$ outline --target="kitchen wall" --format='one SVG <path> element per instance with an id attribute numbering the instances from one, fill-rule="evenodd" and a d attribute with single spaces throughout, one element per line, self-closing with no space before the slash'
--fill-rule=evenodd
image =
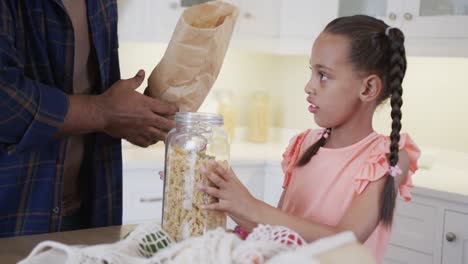
<path id="1" fill-rule="evenodd" d="M 403 131 L 409 132 L 418 144 L 433 147 L 468 152 L 468 108 L 466 107 L 468 98 L 468 58 L 445 58 L 409 57 L 407 73 L 403 84 L 404 94 L 404 101 L 402 110 L 403 116 Z M 284 115 L 288 117 L 283 124 L 287 127 L 304 128 L 308 126 L 307 110 L 304 104 L 298 103 L 304 100 L 303 87 L 310 73 L 307 67 L 308 57 L 298 56 L 296 57 L 276 57 L 277 64 L 280 68 L 281 82 L 278 88 L 283 90 L 283 102 L 287 107 Z M 383 133 L 389 133 L 391 124 L 389 103 L 382 105 L 376 114 L 374 119 L 375 129 Z"/>
<path id="2" fill-rule="evenodd" d="M 216 95 L 221 95 L 223 92 L 232 93 L 232 101 L 236 110 L 237 125 L 244 126 L 247 124 L 247 108 L 245 107 L 249 100 L 251 94 L 256 91 L 265 91 L 274 96 L 276 96 L 281 78 L 278 75 L 279 68 L 277 64 L 277 57 L 267 54 L 247 52 L 231 49 L 227 53 L 221 72 L 212 90 L 199 111 L 210 112 L 217 112 L 216 99 Z M 145 43 L 121 43 L 119 49 L 122 78 L 127 78 L 133 76 L 140 68 L 145 69 L 148 77 L 153 69 L 162 57 L 167 46 L 163 44 Z M 145 87 L 141 86 L 138 91 L 143 91 Z"/>
<path id="3" fill-rule="evenodd" d="M 468 152 L 468 108 L 464 106 L 468 98 L 468 58 L 449 58 L 409 57 L 407 74 L 404 83 L 403 130 L 409 132 L 418 144 L 430 147 L 447 149 L 457 151 Z M 310 75 L 307 56 L 284 56 L 247 52 L 234 49 L 230 49 L 227 54 L 223 68 L 212 92 L 202 107 L 199 111 L 216 112 L 216 93 L 227 91 L 232 92 L 232 99 L 237 116 L 237 126 L 242 127 L 247 125 L 249 99 L 254 91 L 265 91 L 270 95 L 272 126 L 299 129 L 314 127 L 313 118 L 308 112 L 303 89 Z M 164 53 L 165 45 L 150 43 L 120 43 L 120 54 L 122 77 L 127 78 L 133 76 L 139 68 L 145 69 L 148 76 Z M 374 118 L 375 128 L 381 133 L 389 133 L 391 122 L 389 115 L 389 105 L 383 105 Z M 141 86 L 140 91 L 145 87 Z"/>

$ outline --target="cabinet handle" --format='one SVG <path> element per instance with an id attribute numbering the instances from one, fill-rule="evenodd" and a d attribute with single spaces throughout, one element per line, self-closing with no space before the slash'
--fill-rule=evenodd
<path id="1" fill-rule="evenodd" d="M 391 21 L 395 21 L 397 18 L 397 14 L 396 14 L 392 12 L 388 15 L 388 17 Z"/>
<path id="2" fill-rule="evenodd" d="M 152 203 L 159 202 L 163 201 L 163 198 L 155 197 L 142 197 L 141 199 L 140 197 L 140 202 L 143 203 Z"/>
<path id="3" fill-rule="evenodd" d="M 408 21 L 412 20 L 413 19 L 413 15 L 410 13 L 405 13 L 404 16 L 404 18 Z"/>
<path id="4" fill-rule="evenodd" d="M 446 239 L 448 242 L 452 242 L 456 240 L 456 235 L 454 233 L 450 232 L 449 231 L 446 235 Z"/>
<path id="5" fill-rule="evenodd" d="M 247 11 L 244 15 L 245 20 L 246 19 L 250 19 L 254 17 L 253 16 L 252 13 L 248 12 Z"/>

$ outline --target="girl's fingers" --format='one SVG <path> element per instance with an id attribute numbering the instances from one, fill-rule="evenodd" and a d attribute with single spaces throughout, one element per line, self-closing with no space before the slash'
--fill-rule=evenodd
<path id="1" fill-rule="evenodd" d="M 223 199 L 223 197 L 222 193 L 219 189 L 207 186 L 204 186 L 200 184 L 197 187 L 197 189 L 206 193 L 214 197 L 219 199 Z"/>
<path id="2" fill-rule="evenodd" d="M 225 210 L 224 206 L 221 203 L 217 202 L 219 203 L 215 203 L 207 205 L 201 205 L 200 207 L 205 210 L 212 210 L 221 211 L 225 211 Z"/>
<path id="3" fill-rule="evenodd" d="M 228 179 L 229 175 L 228 176 L 228 171 L 222 167 L 219 163 L 213 160 L 209 162 L 209 163 L 214 172 L 225 179 Z"/>
<path id="4" fill-rule="evenodd" d="M 202 167 L 201 170 L 202 174 L 204 174 L 212 183 L 221 188 L 225 186 L 225 181 L 223 178 L 216 174 L 208 171 L 205 167 Z"/>

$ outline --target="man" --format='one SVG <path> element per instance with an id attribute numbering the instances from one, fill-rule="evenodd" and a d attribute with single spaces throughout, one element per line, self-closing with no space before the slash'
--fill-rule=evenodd
<path id="1" fill-rule="evenodd" d="M 144 79 L 144 72 L 140 70 L 135 77 L 127 80 L 120 80 L 118 53 L 117 26 L 117 5 L 115 0 L 0 0 L 0 237 L 23 235 L 121 224 L 122 212 L 122 162 L 120 137 L 145 148 L 163 139 L 174 124 L 168 117 L 177 111 L 176 107 L 148 97 L 135 91 Z"/>

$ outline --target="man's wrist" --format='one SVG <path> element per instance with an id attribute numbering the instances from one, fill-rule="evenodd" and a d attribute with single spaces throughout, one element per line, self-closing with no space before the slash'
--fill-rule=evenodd
<path id="1" fill-rule="evenodd" d="M 92 109 L 93 109 L 94 115 L 96 119 L 96 127 L 97 131 L 102 132 L 104 132 L 110 121 L 110 111 L 108 101 L 104 94 L 100 94 L 102 95 L 97 95 L 89 96 L 89 104 Z"/>
<path id="2" fill-rule="evenodd" d="M 96 132 L 103 132 L 108 123 L 109 116 L 108 111 L 106 105 L 106 98 L 102 95 L 70 95 L 69 97 L 70 105 L 69 122 L 79 122 L 80 126 L 73 125 L 72 135 L 77 131 L 81 131 L 79 134 L 83 133 Z"/>

